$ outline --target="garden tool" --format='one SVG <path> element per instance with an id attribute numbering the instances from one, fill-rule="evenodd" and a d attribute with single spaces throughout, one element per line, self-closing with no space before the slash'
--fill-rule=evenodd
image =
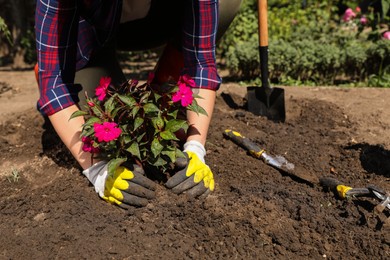
<path id="1" fill-rule="evenodd" d="M 252 156 L 256 158 L 261 159 L 267 164 L 294 178 L 305 182 L 313 186 L 319 184 L 319 180 L 317 176 L 308 172 L 304 169 L 289 162 L 282 156 L 278 155 L 272 155 L 268 153 L 263 149 L 262 149 L 255 143 L 251 140 L 243 136 L 238 132 L 230 130 L 225 130 L 224 136 L 230 139 L 237 144 L 249 152 Z"/>
<path id="2" fill-rule="evenodd" d="M 375 207 L 375 212 L 381 213 L 386 208 L 390 209 L 390 194 L 379 188 L 373 185 L 369 185 L 366 187 L 361 188 L 351 187 L 344 184 L 338 180 L 334 178 L 330 177 L 324 177 L 320 179 L 320 184 L 324 187 L 329 189 L 335 193 L 342 199 L 354 198 L 359 197 L 371 197 L 375 198 L 381 202 Z"/>
<path id="3" fill-rule="evenodd" d="M 279 121 L 284 122 L 285 118 L 285 110 L 284 89 L 271 87 L 268 78 L 268 33 L 267 10 L 267 0 L 258 0 L 258 17 L 259 39 L 259 44 L 260 66 L 262 87 L 254 86 L 247 87 L 247 106 L 249 111 L 256 115 L 264 116 L 273 121 Z"/>

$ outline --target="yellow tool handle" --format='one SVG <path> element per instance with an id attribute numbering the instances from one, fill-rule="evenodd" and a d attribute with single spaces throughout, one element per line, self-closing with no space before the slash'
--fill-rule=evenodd
<path id="1" fill-rule="evenodd" d="M 228 138 L 232 140 L 232 141 L 246 150 L 253 156 L 257 158 L 261 158 L 262 155 L 265 151 L 259 147 L 259 146 L 249 139 L 243 136 L 238 132 L 234 131 L 227 129 L 229 130 L 225 130 L 224 135 Z"/>

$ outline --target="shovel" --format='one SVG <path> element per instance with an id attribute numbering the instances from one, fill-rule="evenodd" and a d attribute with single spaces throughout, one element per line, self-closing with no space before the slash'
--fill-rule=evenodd
<path id="1" fill-rule="evenodd" d="M 258 13 L 259 35 L 259 44 L 260 66 L 262 87 L 254 86 L 247 87 L 247 103 L 249 111 L 256 115 L 264 116 L 273 121 L 278 122 L 285 122 L 285 110 L 284 89 L 280 88 L 274 88 L 270 86 L 268 76 L 268 34 L 267 11 L 267 0 L 258 0 Z"/>
<path id="2" fill-rule="evenodd" d="M 309 172 L 305 169 L 299 166 L 287 161 L 283 156 L 279 155 L 272 155 L 267 152 L 263 149 L 261 149 L 258 145 L 248 138 L 242 136 L 239 132 L 230 130 L 229 129 L 224 131 L 223 135 L 229 139 L 249 152 L 249 154 L 258 159 L 260 159 L 267 164 L 295 179 L 297 179 L 310 185 L 311 186 L 315 186 L 319 184 L 319 178 L 314 174 Z"/>

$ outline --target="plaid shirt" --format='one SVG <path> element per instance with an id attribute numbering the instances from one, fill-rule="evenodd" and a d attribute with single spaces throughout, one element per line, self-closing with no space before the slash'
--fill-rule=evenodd
<path id="1" fill-rule="evenodd" d="M 75 71 L 84 67 L 94 52 L 105 45 L 114 35 L 120 19 L 122 0 L 66 0 L 61 1 L 53 0 L 38 0 L 36 6 L 35 25 L 37 54 L 38 58 L 40 95 L 38 102 L 38 108 L 43 115 L 51 115 L 78 102 L 78 93 L 81 89 L 80 85 L 74 84 Z M 218 0 L 192 0 L 192 5 L 186 9 L 183 33 L 183 43 L 184 67 L 183 72 L 192 76 L 195 80 L 197 88 L 203 88 L 217 90 L 222 80 L 217 73 L 215 57 L 215 43 L 218 20 Z"/>

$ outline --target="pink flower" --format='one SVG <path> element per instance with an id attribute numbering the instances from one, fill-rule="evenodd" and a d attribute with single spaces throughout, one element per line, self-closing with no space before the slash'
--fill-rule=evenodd
<path id="1" fill-rule="evenodd" d="M 136 79 L 132 79 L 130 83 L 131 88 L 132 87 L 136 87 L 138 85 L 139 81 Z"/>
<path id="2" fill-rule="evenodd" d="M 353 18 L 357 16 L 356 15 L 351 8 L 348 8 L 345 12 L 342 19 L 343 19 L 344 22 L 348 22 L 349 21 Z"/>
<path id="3" fill-rule="evenodd" d="M 178 82 L 179 85 L 183 83 L 184 84 L 189 87 L 195 87 L 195 81 L 187 74 L 180 76 Z"/>
<path id="4" fill-rule="evenodd" d="M 93 140 L 88 137 L 84 137 L 86 136 L 82 137 L 83 146 L 82 149 L 84 152 L 97 153 L 99 153 L 99 148 L 93 146 L 94 142 Z"/>
<path id="5" fill-rule="evenodd" d="M 184 107 L 186 107 L 192 103 L 193 99 L 193 94 L 191 88 L 187 87 L 187 85 L 183 82 L 179 84 L 179 90 L 175 93 L 174 93 L 172 97 L 172 101 L 175 102 L 181 101 L 181 105 Z"/>
<path id="6" fill-rule="evenodd" d="M 364 16 L 363 15 L 360 19 L 360 23 L 363 25 L 366 25 L 368 23 L 368 19 Z"/>
<path id="7" fill-rule="evenodd" d="M 106 96 L 107 92 L 107 90 L 111 82 L 111 78 L 109 77 L 103 77 L 100 79 L 99 86 L 96 88 L 95 93 L 98 98 L 98 100 L 103 101 Z"/>
<path id="8" fill-rule="evenodd" d="M 390 40 L 390 31 L 386 31 L 383 35 L 383 38 L 389 40 Z"/>
<path id="9" fill-rule="evenodd" d="M 104 122 L 103 124 L 95 123 L 93 127 L 94 127 L 95 134 L 96 138 L 97 136 L 98 142 L 103 142 L 101 141 L 108 142 L 109 142 L 118 138 L 120 135 L 122 131 L 121 130 L 116 123 L 112 122 Z"/>

